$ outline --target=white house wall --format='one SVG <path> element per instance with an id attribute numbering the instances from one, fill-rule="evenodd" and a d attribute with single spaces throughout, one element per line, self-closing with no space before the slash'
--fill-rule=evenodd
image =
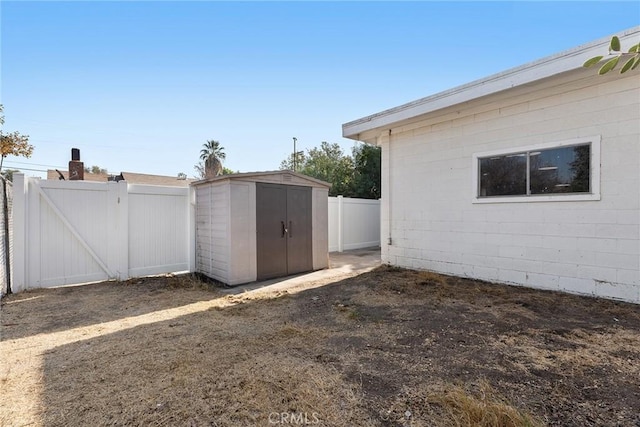
<path id="1" fill-rule="evenodd" d="M 516 96 L 507 91 L 467 105 L 455 106 L 441 114 L 438 120 L 427 117 L 422 121 L 380 136 L 383 169 L 381 223 L 382 261 L 401 266 L 423 269 L 487 280 L 640 302 L 640 91 L 637 74 L 624 77 L 616 76 L 591 80 L 588 88 L 575 83 L 542 86 L 536 91 Z M 560 141 L 595 135 L 601 135 L 601 201 L 500 203 L 472 204 L 472 179 L 471 164 L 473 153 Z"/>

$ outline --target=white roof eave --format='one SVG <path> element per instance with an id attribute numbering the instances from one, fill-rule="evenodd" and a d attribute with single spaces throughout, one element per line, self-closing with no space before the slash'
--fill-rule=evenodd
<path id="1" fill-rule="evenodd" d="M 344 137 L 356 140 L 362 140 L 361 135 L 375 130 L 384 131 L 401 122 L 455 105 L 524 85 L 562 73 L 582 68 L 584 62 L 590 58 L 607 52 L 610 40 L 610 36 L 560 53 L 460 86 L 402 105 L 343 124 L 342 129 Z M 640 26 L 622 32 L 618 35 L 624 47 L 630 39 L 635 41 L 640 34 Z M 364 142 L 371 142 L 370 138 L 365 138 Z"/>

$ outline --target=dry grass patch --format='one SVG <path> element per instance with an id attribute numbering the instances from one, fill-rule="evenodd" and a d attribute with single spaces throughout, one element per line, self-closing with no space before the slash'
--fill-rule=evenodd
<path id="1" fill-rule="evenodd" d="M 469 427 L 542 427 L 544 423 L 530 414 L 515 408 L 500 396 L 496 392 L 487 382 L 483 381 L 471 392 L 460 386 L 449 386 L 443 392 L 431 394 L 428 398 L 429 402 L 442 407 L 442 417 L 436 424 L 444 426 Z"/>
<path id="2" fill-rule="evenodd" d="M 587 371 L 605 366 L 630 375 L 637 375 L 640 379 L 640 365 L 634 354 L 640 346 L 640 335 L 625 329 L 612 327 L 605 330 L 592 331 L 581 329 L 576 329 L 569 331 L 545 330 L 533 330 L 523 334 L 511 334 L 499 337 L 492 344 L 498 352 L 514 354 L 513 359 L 518 361 L 516 366 L 524 373 L 532 367 L 539 370 L 549 370 L 558 367 L 562 367 L 564 376 L 583 374 Z"/>
<path id="3" fill-rule="evenodd" d="M 325 426 L 437 427 L 460 426 L 536 426 L 544 424 L 568 427 L 635 425 L 640 422 L 638 384 L 640 369 L 640 306 L 506 286 L 393 268 L 382 268 L 335 283 L 310 283 L 309 288 L 261 289 L 232 296 L 190 275 L 146 278 L 122 283 L 111 282 L 82 287 L 34 291 L 2 298 L 0 382 L 4 397 L 0 403 L 0 425 L 64 426 L 73 425 L 246 426 L 311 422 Z"/>
<path id="4" fill-rule="evenodd" d="M 464 385 L 455 385 L 451 383 L 432 382 L 428 380 L 421 384 L 407 386 L 389 403 L 387 409 L 380 410 L 380 417 L 392 425 L 404 425 L 414 427 L 541 427 L 545 425 L 543 421 L 524 410 L 517 408 L 495 390 L 484 378 Z"/>
<path id="5" fill-rule="evenodd" d="M 180 289 L 203 290 L 207 291 L 218 292 L 218 288 L 221 284 L 213 280 L 208 279 L 203 276 L 196 273 L 174 274 L 169 273 L 160 275 L 143 278 L 134 278 L 119 282 L 114 282 L 122 286 L 137 286 L 141 285 L 154 286 L 160 289 Z"/>
<path id="6" fill-rule="evenodd" d="M 265 354 L 237 364 L 220 377 L 216 389 L 211 391 L 220 397 L 214 400 L 221 403 L 219 410 L 221 414 L 217 419 L 222 425 L 265 425 L 284 414 L 288 414 L 297 418 L 301 415 L 309 420 L 316 420 L 327 426 L 348 426 L 370 424 L 367 414 L 361 407 L 362 395 L 357 386 L 344 380 L 340 373 L 333 367 L 282 354 Z"/>

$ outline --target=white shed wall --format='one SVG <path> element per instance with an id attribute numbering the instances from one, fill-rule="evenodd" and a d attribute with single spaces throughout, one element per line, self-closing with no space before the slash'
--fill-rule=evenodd
<path id="1" fill-rule="evenodd" d="M 230 202 L 229 185 L 223 182 L 200 186 L 196 186 L 196 268 L 198 272 L 204 273 L 211 277 L 224 282 L 229 281 L 229 241 L 230 237 L 229 228 L 229 210 Z"/>
<path id="2" fill-rule="evenodd" d="M 399 129 L 381 137 L 383 168 L 381 223 L 382 261 L 405 267 L 423 269 L 493 281 L 640 302 L 640 90 L 637 75 L 623 76 L 594 79 L 586 88 L 577 83 L 541 86 L 539 90 L 516 95 L 508 91 L 469 105 L 454 107 L 431 119 Z M 594 135 L 601 135 L 601 201 L 543 202 L 473 204 L 470 190 L 472 181 L 471 160 L 474 153 L 565 140 Z"/>
<path id="3" fill-rule="evenodd" d="M 230 187 L 230 236 L 233 236 L 230 245 L 229 269 L 228 284 L 233 285 L 255 281 L 257 277 L 256 217 L 256 186 L 254 182 L 238 182 L 232 181 Z"/>

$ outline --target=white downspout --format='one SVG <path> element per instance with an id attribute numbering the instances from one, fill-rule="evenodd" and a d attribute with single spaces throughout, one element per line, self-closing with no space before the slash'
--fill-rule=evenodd
<path id="1" fill-rule="evenodd" d="M 392 161 L 391 150 L 392 144 L 391 137 L 392 131 L 390 128 L 388 131 L 388 185 L 387 192 L 388 197 L 387 210 L 388 232 L 387 245 L 391 246 L 393 242 L 392 239 L 392 181 Z"/>

